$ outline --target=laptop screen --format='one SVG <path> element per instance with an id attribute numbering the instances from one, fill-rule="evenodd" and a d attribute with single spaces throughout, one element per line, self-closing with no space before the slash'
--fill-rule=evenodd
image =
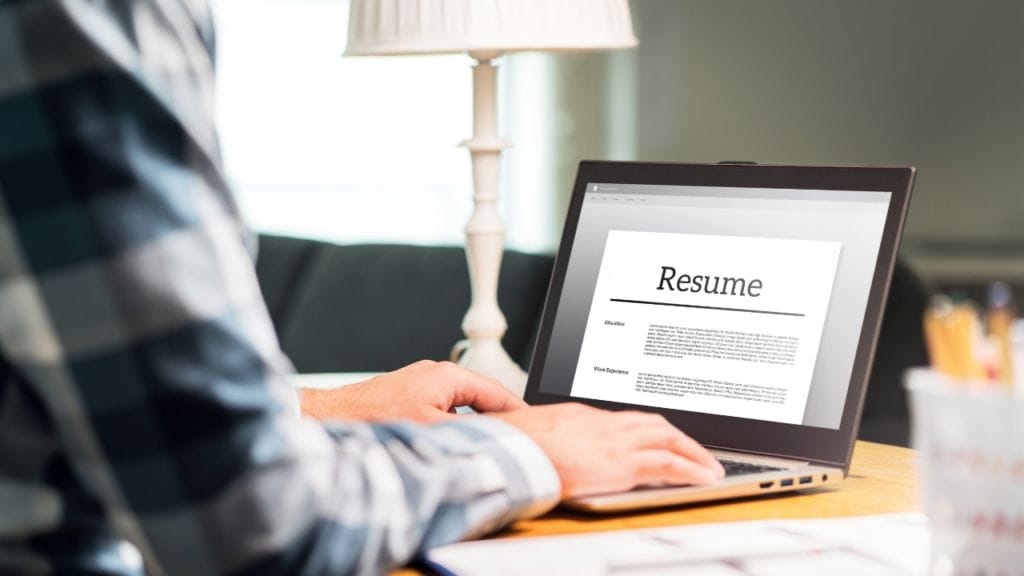
<path id="1" fill-rule="evenodd" d="M 834 429 L 840 427 L 892 193 L 859 191 L 683 186 L 588 182 L 585 191 L 538 388 L 550 395 Z"/>

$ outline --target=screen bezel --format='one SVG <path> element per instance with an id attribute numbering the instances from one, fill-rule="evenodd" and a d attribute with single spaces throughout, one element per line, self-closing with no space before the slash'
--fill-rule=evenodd
<path id="1" fill-rule="evenodd" d="M 887 295 L 907 212 L 915 171 L 913 167 L 859 167 L 729 164 L 680 164 L 627 162 L 582 161 L 579 168 L 546 300 L 524 397 L 530 405 L 572 401 L 613 410 L 638 409 L 657 412 L 707 447 L 779 456 L 847 469 L 855 441 Z M 891 195 L 840 425 L 838 430 L 660 408 L 549 394 L 539 390 L 551 337 L 586 189 L 589 183 L 832 190 L 859 192 L 887 192 Z"/>

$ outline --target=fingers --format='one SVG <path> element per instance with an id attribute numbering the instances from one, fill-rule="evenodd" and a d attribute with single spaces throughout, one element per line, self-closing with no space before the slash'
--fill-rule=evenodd
<path id="1" fill-rule="evenodd" d="M 686 457 L 694 461 L 698 464 L 711 471 L 717 479 L 725 478 L 725 470 L 721 463 L 704 447 L 687 435 L 679 431 L 672 442 L 671 440 L 668 449 L 672 452 Z"/>
<path id="2" fill-rule="evenodd" d="M 630 433 L 639 447 L 643 448 L 664 450 L 690 460 L 709 471 L 718 479 L 723 478 L 725 474 L 724 468 L 709 451 L 693 439 L 676 428 L 661 416 L 656 414 L 635 413 L 627 417 L 636 427 Z"/>
<path id="3" fill-rule="evenodd" d="M 620 416 L 622 424 L 628 427 L 628 431 L 624 432 L 625 438 L 633 448 L 630 459 L 635 471 L 636 484 L 656 484 L 660 483 L 701 485 L 714 482 L 724 477 L 724 470 L 719 462 L 704 447 L 676 428 L 660 415 L 640 412 L 621 412 Z"/>
<path id="4" fill-rule="evenodd" d="M 457 366 L 451 363 L 443 362 L 438 365 L 440 369 L 448 371 L 448 377 L 453 389 L 452 406 L 460 406 L 467 405 L 479 412 L 501 412 L 520 409 L 527 407 L 526 403 L 511 392 L 496 380 Z"/>
<path id="5" fill-rule="evenodd" d="M 632 459 L 636 474 L 637 484 L 659 484 L 657 483 L 702 485 L 716 482 L 718 478 L 712 471 L 672 452 L 664 450 L 643 450 L 633 454 Z"/>

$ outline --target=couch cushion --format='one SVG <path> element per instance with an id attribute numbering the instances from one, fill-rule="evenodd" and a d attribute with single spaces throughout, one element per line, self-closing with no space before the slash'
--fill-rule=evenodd
<path id="1" fill-rule="evenodd" d="M 859 438 L 872 441 L 905 446 L 909 444 L 909 424 L 907 396 L 903 386 L 903 377 L 907 368 L 928 365 L 928 360 L 923 331 L 923 319 L 930 292 L 928 288 L 902 259 L 897 261 L 894 271 L 864 405 Z"/>
<path id="2" fill-rule="evenodd" d="M 331 245 L 310 240 L 268 235 L 261 235 L 259 239 L 256 269 L 261 290 L 269 312 L 275 326 L 279 327 L 286 314 L 292 295 L 308 268 L 309 261 L 317 251 Z"/>
<path id="3" fill-rule="evenodd" d="M 274 248 L 260 253 L 261 279 L 283 347 L 300 372 L 355 371 L 387 371 L 424 358 L 446 360 L 452 345 L 463 336 L 459 325 L 469 304 L 468 270 L 462 247 L 432 247 L 401 245 L 358 245 L 338 246 L 299 240 L 312 245 L 304 252 L 286 239 L 264 238 L 263 243 Z M 526 366 L 552 266 L 552 257 L 509 252 L 503 258 L 498 301 L 510 324 L 503 342 L 513 359 Z M 289 278 L 264 282 L 264 274 L 285 275 Z M 280 256 L 290 264 L 279 269 L 272 261 Z"/>

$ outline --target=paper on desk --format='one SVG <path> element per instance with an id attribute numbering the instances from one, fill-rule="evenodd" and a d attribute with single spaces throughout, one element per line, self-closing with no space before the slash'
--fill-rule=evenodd
<path id="1" fill-rule="evenodd" d="M 653 576 L 658 574 L 751 576 L 796 575 L 904 575 L 926 574 L 928 567 L 928 531 L 926 519 L 920 514 L 897 514 L 836 519 L 804 520 L 780 520 L 697 525 L 564 536 L 479 541 L 450 545 L 429 551 L 428 561 L 460 576 L 537 576 L 561 574 L 594 575 L 619 574 Z"/>

